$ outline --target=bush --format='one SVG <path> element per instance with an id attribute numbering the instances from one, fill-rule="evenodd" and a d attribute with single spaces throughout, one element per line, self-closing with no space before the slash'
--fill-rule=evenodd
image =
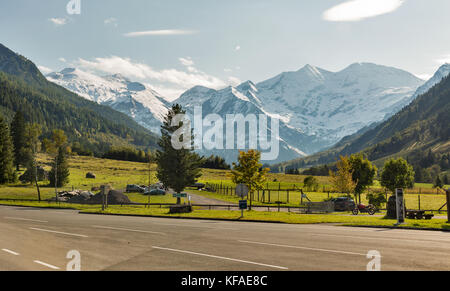
<path id="1" fill-rule="evenodd" d="M 373 205 L 379 209 L 381 208 L 383 204 L 387 203 L 387 201 L 384 193 L 372 193 L 367 195 L 367 199 L 369 203 Z"/>
<path id="2" fill-rule="evenodd" d="M 319 184 L 317 179 L 316 178 L 312 176 L 309 176 L 304 179 L 304 187 L 305 187 L 307 191 L 317 192 L 318 188 L 319 188 Z"/>

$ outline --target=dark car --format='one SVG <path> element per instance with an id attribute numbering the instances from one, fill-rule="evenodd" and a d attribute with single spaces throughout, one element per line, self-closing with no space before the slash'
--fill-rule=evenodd
<path id="1" fill-rule="evenodd" d="M 127 185 L 126 190 L 127 193 L 143 193 L 145 192 L 145 188 L 138 185 Z"/>
<path id="2" fill-rule="evenodd" d="M 356 208 L 356 204 L 352 198 L 348 197 L 338 197 L 340 198 L 335 198 L 331 200 L 334 204 L 335 211 L 351 211 L 355 209 Z"/>
<path id="3" fill-rule="evenodd" d="M 206 185 L 202 183 L 195 183 L 195 184 L 190 186 L 190 188 L 197 188 L 197 190 L 200 190 L 206 187 Z"/>
<path id="4" fill-rule="evenodd" d="M 157 189 L 146 189 L 145 193 L 144 194 L 144 195 L 157 196 L 162 196 L 166 195 L 166 191 L 164 189 L 160 188 L 155 188 Z"/>

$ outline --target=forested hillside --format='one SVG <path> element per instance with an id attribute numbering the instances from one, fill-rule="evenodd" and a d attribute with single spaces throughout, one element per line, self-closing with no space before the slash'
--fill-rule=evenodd
<path id="1" fill-rule="evenodd" d="M 424 168 L 433 169 L 434 173 L 448 170 L 448 154 L 450 150 L 450 77 L 448 77 L 419 97 L 392 118 L 365 132 L 346 138 L 330 150 L 305 158 L 280 164 L 274 169 L 295 168 L 303 168 L 323 164 L 333 163 L 341 155 L 348 155 L 353 153 L 362 152 L 372 161 L 382 161 L 393 156 L 402 156 L 408 159 L 415 167 L 417 172 Z"/>
<path id="2" fill-rule="evenodd" d="M 155 148 L 157 137 L 139 125 L 129 117 L 110 108 L 87 100 L 57 85 L 47 81 L 32 62 L 14 53 L 0 44 L 0 112 L 9 122 L 15 112 L 22 111 L 27 122 L 41 123 L 44 132 L 44 136 L 48 136 L 53 129 L 63 129 L 71 142 L 77 142 L 84 148 L 99 154 L 108 150 L 111 145 L 121 146 L 131 145 L 146 148 Z"/>

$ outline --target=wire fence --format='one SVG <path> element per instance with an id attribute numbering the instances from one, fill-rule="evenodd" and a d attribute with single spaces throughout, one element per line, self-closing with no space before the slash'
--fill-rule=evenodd
<path id="1" fill-rule="evenodd" d="M 334 192 L 331 188 L 323 187 L 314 191 L 310 191 L 294 184 L 283 187 L 281 182 L 277 188 L 271 187 L 268 184 L 264 189 L 255 191 L 248 199 L 257 202 L 265 204 L 278 204 L 303 205 L 308 202 L 321 202 L 348 195 L 345 193 L 340 193 Z M 408 208 L 413 209 L 440 212 L 447 211 L 446 193 L 441 189 L 427 189 L 417 188 L 405 190 L 405 203 Z M 207 183 L 204 190 L 215 193 L 220 195 L 232 197 L 237 197 L 235 187 L 221 184 L 213 184 Z M 385 194 L 386 202 L 391 194 L 378 188 L 369 188 L 366 193 L 362 194 L 358 199 L 362 204 L 368 204 L 368 194 L 379 193 Z"/>

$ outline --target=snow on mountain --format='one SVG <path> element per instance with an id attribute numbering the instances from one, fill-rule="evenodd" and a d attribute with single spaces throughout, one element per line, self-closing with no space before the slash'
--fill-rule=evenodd
<path id="1" fill-rule="evenodd" d="M 450 74 L 450 64 L 446 63 L 439 68 L 430 80 L 428 80 L 425 84 L 418 88 L 411 101 L 417 97 L 427 92 L 434 86 L 439 83 L 446 77 Z"/>
<path id="2" fill-rule="evenodd" d="M 78 69 L 71 68 L 67 68 L 59 72 L 50 73 L 46 76 L 48 80 L 57 84 L 87 99 L 103 105 L 107 105 L 134 118 L 139 124 L 156 133 L 159 133 L 161 123 L 168 110 L 169 104 L 163 97 L 153 90 L 145 85 L 140 83 L 131 81 L 119 74 L 101 77 Z"/>
<path id="3" fill-rule="evenodd" d="M 275 77 L 257 84 L 247 81 L 235 87 L 229 87 L 219 90 L 198 86 L 191 88 L 172 103 L 179 103 L 192 115 L 195 106 L 202 106 L 203 115 L 214 113 L 225 118 L 227 114 L 262 114 L 270 118 L 280 119 L 280 156 L 277 162 L 315 153 L 330 147 L 346 136 L 350 135 L 376 122 L 380 122 L 393 115 L 411 102 L 421 92 L 425 92 L 450 72 L 450 65 L 443 66 L 430 81 L 426 83 L 408 72 L 394 68 L 367 63 L 355 63 L 338 72 L 333 72 L 308 65 L 295 72 L 285 72 Z M 164 98 L 144 84 L 133 82 L 119 75 L 101 77 L 76 69 L 67 68 L 60 72 L 47 75 L 48 79 L 90 100 L 106 105 L 131 116 L 140 124 L 157 133 L 170 104 Z M 203 155 L 217 154 L 222 156 L 230 162 L 235 160 L 238 151 L 202 151 Z"/>
<path id="4" fill-rule="evenodd" d="M 260 101 L 256 95 L 258 90 L 252 82 L 248 81 L 236 87 L 230 87 L 220 90 L 209 89 L 202 87 L 196 87 L 186 92 L 178 99 L 174 102 L 182 105 L 189 115 L 192 115 L 196 106 L 201 106 L 204 119 L 207 115 L 213 113 L 222 117 L 225 122 L 227 115 L 241 114 L 245 117 L 251 114 L 256 116 L 265 115 L 267 118 L 269 130 L 269 139 L 272 135 L 270 128 L 271 117 L 279 119 L 279 116 L 267 113 L 260 105 Z M 315 137 L 305 135 L 298 130 L 280 122 L 280 153 L 277 160 L 263 162 L 273 163 L 287 160 L 301 156 L 306 156 L 305 151 L 312 152 L 317 148 L 322 147 Z M 203 150 L 198 152 L 206 156 L 213 154 L 222 156 L 229 162 L 235 162 L 238 155 L 238 150 L 219 150 Z M 246 143 L 248 143 L 250 137 L 247 129 L 246 136 Z M 204 128 L 204 132 L 208 129 L 209 128 Z"/>
<path id="5" fill-rule="evenodd" d="M 203 87 L 196 87 L 188 91 L 175 101 L 188 109 L 202 105 L 204 114 L 215 113 L 223 117 L 227 114 L 264 114 L 271 118 L 280 118 L 280 137 L 286 152 L 285 156 L 294 154 L 299 156 L 314 153 L 332 146 L 344 137 L 355 133 L 361 129 L 374 123 L 382 121 L 394 114 L 409 103 L 417 88 L 423 84 L 422 80 L 407 72 L 398 69 L 367 63 L 356 63 L 338 72 L 332 72 L 308 65 L 295 72 L 286 72 L 258 84 L 248 81 L 236 87 L 231 87 L 221 90 L 214 90 Z"/>
<path id="6" fill-rule="evenodd" d="M 284 116 L 283 120 L 294 128 L 298 128 L 310 135 L 315 135 L 328 141 L 326 145 L 330 146 L 342 138 L 356 132 L 360 129 L 375 122 L 381 121 L 395 113 L 410 102 L 410 98 L 423 81 L 409 73 L 398 69 L 367 63 L 356 63 L 339 72 L 334 73 L 308 65 L 296 72 L 283 73 L 271 79 L 257 84 L 258 95 L 264 106 L 270 113 L 274 113 Z"/>

